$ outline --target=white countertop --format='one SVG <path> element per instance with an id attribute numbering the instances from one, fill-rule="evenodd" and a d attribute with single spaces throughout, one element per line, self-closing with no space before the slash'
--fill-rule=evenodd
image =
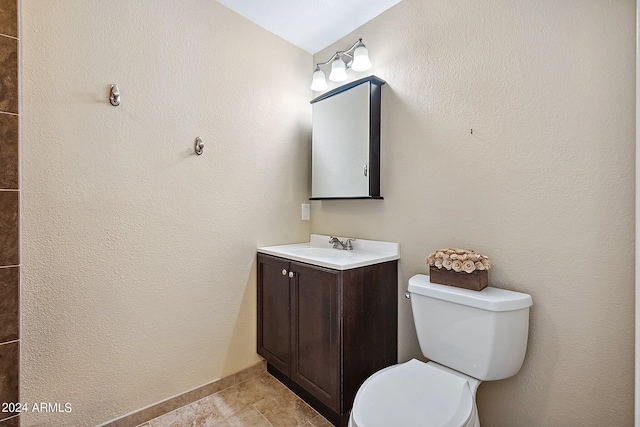
<path id="1" fill-rule="evenodd" d="M 283 245 L 260 247 L 257 252 L 337 270 L 346 270 L 375 264 L 400 259 L 399 243 L 357 239 L 352 242 L 353 250 L 334 249 L 329 242 L 331 236 L 311 234 L 309 242 Z M 346 237 L 336 236 L 342 241 L 346 241 Z"/>

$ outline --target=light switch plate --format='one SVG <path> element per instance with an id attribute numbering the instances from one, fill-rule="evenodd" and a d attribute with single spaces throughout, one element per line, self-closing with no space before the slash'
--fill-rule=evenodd
<path id="1" fill-rule="evenodd" d="M 310 204 L 304 204 L 303 202 L 302 207 L 302 220 L 310 220 Z"/>

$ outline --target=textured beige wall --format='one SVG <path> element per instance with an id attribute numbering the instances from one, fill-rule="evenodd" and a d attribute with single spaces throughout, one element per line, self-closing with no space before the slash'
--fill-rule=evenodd
<path id="1" fill-rule="evenodd" d="M 517 376 L 504 381 L 481 384 L 478 401 L 482 426 L 621 426 L 633 423 L 634 175 L 635 1 L 622 1 L 442 1 L 406 0 L 313 57 L 319 62 L 363 36 L 375 68 L 370 71 L 389 82 L 383 93 L 383 201 L 328 201 L 312 203 L 313 232 L 398 241 L 402 247 L 400 295 L 410 275 L 427 272 L 423 259 L 432 249 L 454 245 L 486 252 L 495 261 L 489 279 L 497 286 L 527 292 L 533 296 L 529 345 L 523 368 Z M 400 301 L 400 359 L 420 356 L 409 306 L 403 297 Z"/>
<path id="2" fill-rule="evenodd" d="M 212 0 L 153 0 L 139 1 L 31 0 L 22 2 L 22 81 L 23 93 L 22 148 L 23 262 L 21 400 L 29 402 L 71 402 L 72 414 L 24 414 L 23 426 L 91 426 L 245 368 L 256 362 L 255 249 L 260 245 L 304 241 L 309 235 L 310 223 L 300 221 L 300 203 L 308 199 L 310 119 L 308 80 L 312 56 L 258 27 Z M 108 104 L 108 85 L 118 83 L 123 103 L 116 109 Z M 206 145 L 202 156 L 193 155 L 194 138 L 201 135 Z"/>

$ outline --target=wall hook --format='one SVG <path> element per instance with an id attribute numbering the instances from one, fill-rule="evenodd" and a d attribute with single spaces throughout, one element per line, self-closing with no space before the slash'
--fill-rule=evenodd
<path id="1" fill-rule="evenodd" d="M 203 141 L 201 137 L 197 137 L 195 141 L 195 151 L 197 155 L 202 155 L 203 151 L 204 145 Z"/>
<path id="2" fill-rule="evenodd" d="M 110 88 L 110 101 L 111 105 L 116 106 L 116 107 L 120 105 L 120 94 L 118 86 L 116 84 L 112 84 Z"/>

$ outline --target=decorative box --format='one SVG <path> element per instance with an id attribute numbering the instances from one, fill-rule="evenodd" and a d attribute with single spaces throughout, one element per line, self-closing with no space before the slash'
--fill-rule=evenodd
<path id="1" fill-rule="evenodd" d="M 471 273 L 461 272 L 456 272 L 452 270 L 447 270 L 443 268 L 438 268 L 434 266 L 430 266 L 430 281 L 434 283 L 452 286 L 479 291 L 488 286 L 488 274 L 487 270 L 476 270 Z"/>

